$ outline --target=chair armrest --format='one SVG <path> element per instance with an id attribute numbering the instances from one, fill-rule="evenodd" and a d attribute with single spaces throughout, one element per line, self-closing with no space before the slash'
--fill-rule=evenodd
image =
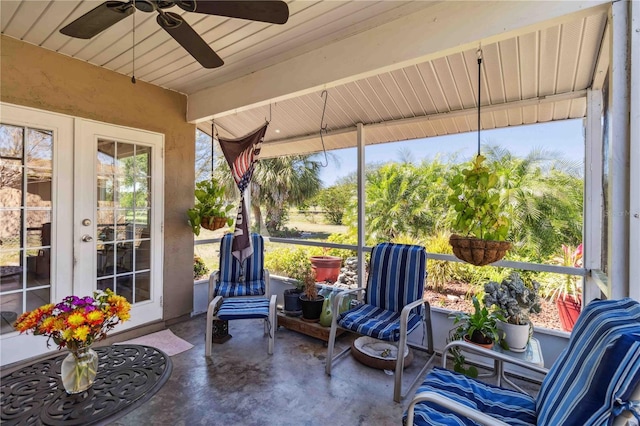
<path id="1" fill-rule="evenodd" d="M 271 294 L 270 283 L 270 273 L 268 269 L 263 269 L 263 275 L 265 283 L 265 295 L 267 298 Z"/>
<path id="2" fill-rule="evenodd" d="M 414 425 L 414 415 L 415 405 L 420 402 L 426 401 L 434 403 L 479 423 L 488 426 L 508 426 L 508 424 L 462 404 L 456 401 L 431 391 L 417 393 L 407 409 L 407 425 Z"/>
<path id="3" fill-rule="evenodd" d="M 218 270 L 211 272 L 209 279 L 208 300 L 210 302 L 212 301 L 214 297 L 215 285 L 216 283 L 219 279 L 219 270 Z"/>
<path id="4" fill-rule="evenodd" d="M 337 296 L 333 298 L 332 309 L 333 316 L 335 317 L 339 311 L 339 306 L 341 305 L 342 301 L 342 299 L 347 295 L 367 290 L 366 289 L 366 287 L 360 287 L 354 289 L 346 290 L 339 292 Z"/>
<path id="5" fill-rule="evenodd" d="M 490 349 L 487 349 L 475 344 L 461 340 L 456 340 L 446 345 L 442 352 L 442 367 L 446 369 L 446 362 L 447 360 L 446 355 L 448 351 L 456 347 L 463 349 L 466 351 L 473 352 L 489 358 L 525 368 L 532 371 L 546 375 L 549 370 L 543 367 L 540 367 L 529 362 L 520 360 L 504 354 L 495 351 Z"/>
<path id="6" fill-rule="evenodd" d="M 401 324 L 407 324 L 408 317 L 411 310 L 425 303 L 425 301 L 421 299 L 419 299 L 404 306 L 401 312 Z"/>

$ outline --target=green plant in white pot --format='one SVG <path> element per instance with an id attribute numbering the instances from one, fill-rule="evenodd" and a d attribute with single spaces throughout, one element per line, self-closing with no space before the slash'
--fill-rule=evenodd
<path id="1" fill-rule="evenodd" d="M 515 352 L 522 352 L 526 349 L 532 330 L 532 325 L 528 316 L 532 313 L 537 313 L 541 312 L 540 298 L 538 294 L 540 284 L 533 280 L 528 286 L 517 272 L 513 272 L 500 283 L 493 281 L 488 282 L 484 288 L 485 292 L 484 301 L 485 305 L 489 307 L 494 306 L 501 311 L 507 322 L 498 325 L 504 333 L 504 338 L 509 349 Z"/>
<path id="2" fill-rule="evenodd" d="M 477 155 L 467 168 L 462 169 L 460 173 L 453 176 L 448 184 L 453 191 L 448 199 L 455 213 L 451 225 L 454 232 L 449 239 L 455 256 L 462 260 L 477 266 L 482 266 L 500 260 L 511 246 L 506 240 L 511 222 L 507 214 L 503 211 L 498 188 L 499 179 L 495 171 L 484 164 L 485 156 Z"/>

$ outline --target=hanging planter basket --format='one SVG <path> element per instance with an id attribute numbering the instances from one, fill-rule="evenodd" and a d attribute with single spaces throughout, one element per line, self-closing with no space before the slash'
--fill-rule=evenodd
<path id="1" fill-rule="evenodd" d="M 225 226 L 227 222 L 227 217 L 202 217 L 201 222 L 201 227 L 213 231 L 221 228 Z"/>
<path id="2" fill-rule="evenodd" d="M 463 237 L 452 233 L 449 242 L 452 247 L 454 255 L 458 258 L 468 263 L 478 266 L 483 266 L 500 260 L 504 257 L 506 253 L 511 247 L 511 243 L 506 241 L 499 241 L 483 240 L 471 237 Z"/>

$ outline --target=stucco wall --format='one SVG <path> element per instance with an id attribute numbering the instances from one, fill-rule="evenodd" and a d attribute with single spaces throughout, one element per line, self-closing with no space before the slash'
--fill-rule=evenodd
<path id="1" fill-rule="evenodd" d="M 186 122 L 186 96 L 139 81 L 135 85 L 131 83 L 130 78 L 2 35 L 0 41 L 0 100 L 6 102 L 134 128 L 157 132 L 165 135 L 165 156 L 164 281 L 164 320 L 191 313 L 193 297 L 193 236 L 185 218 L 185 210 L 193 204 L 195 126 Z"/>

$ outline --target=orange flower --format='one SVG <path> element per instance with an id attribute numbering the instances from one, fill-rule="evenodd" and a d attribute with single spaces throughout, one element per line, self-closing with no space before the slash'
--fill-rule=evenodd
<path id="1" fill-rule="evenodd" d="M 48 316 L 50 317 L 45 318 L 39 326 L 38 328 L 39 332 L 43 334 L 51 333 L 56 330 L 55 329 L 56 324 L 56 320 L 54 317 Z"/>
<path id="2" fill-rule="evenodd" d="M 98 310 L 93 310 L 95 311 L 90 311 L 86 316 L 86 318 L 87 322 L 91 325 L 101 325 L 104 320 L 104 316 L 103 312 Z"/>
<path id="3" fill-rule="evenodd" d="M 37 335 L 44 335 L 53 339 L 60 349 L 65 347 L 74 348 L 81 344 L 90 345 L 95 341 L 105 338 L 107 332 L 115 327 L 119 322 L 129 319 L 131 306 L 125 298 L 115 294 L 110 290 L 94 292 L 93 297 L 84 297 L 70 296 L 66 297 L 58 304 L 47 304 L 28 312 L 22 313 L 14 323 L 15 329 L 21 332 L 31 331 Z"/>

